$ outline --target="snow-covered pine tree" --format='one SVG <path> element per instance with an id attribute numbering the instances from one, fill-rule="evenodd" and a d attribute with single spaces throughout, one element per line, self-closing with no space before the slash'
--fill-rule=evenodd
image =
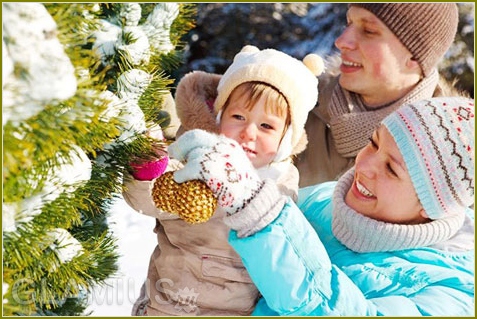
<path id="1" fill-rule="evenodd" d="M 100 284 L 117 270 L 117 255 L 114 236 L 108 229 L 106 219 L 111 202 L 121 193 L 124 173 L 131 161 L 151 158 L 155 141 L 143 133 L 169 123 L 161 108 L 170 94 L 172 71 L 180 65 L 183 46 L 180 38 L 193 27 L 194 5 L 171 3 L 120 3 L 114 4 L 88 3 L 3 3 L 2 73 L 3 183 L 2 237 L 3 241 L 3 315 L 84 315 L 88 293 L 93 286 Z"/>

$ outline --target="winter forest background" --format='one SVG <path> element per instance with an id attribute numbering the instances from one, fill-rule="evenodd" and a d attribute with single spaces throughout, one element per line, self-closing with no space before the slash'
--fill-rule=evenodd
<path id="1" fill-rule="evenodd" d="M 271 47 L 285 52 L 297 58 L 302 58 L 309 53 L 316 53 L 324 57 L 337 52 L 334 42 L 346 25 L 347 3 L 204 3 L 197 6 L 196 27 L 186 34 L 185 63 L 179 70 L 178 79 L 186 72 L 199 69 L 210 72 L 223 73 L 231 62 L 235 54 L 246 44 L 255 45 L 261 49 Z M 449 80 L 458 79 L 458 87 L 470 92 L 473 98 L 474 84 L 474 32 L 475 4 L 462 2 L 459 5 L 459 21 L 458 32 L 454 44 L 447 54 L 445 59 L 438 65 L 441 71 Z"/>
<path id="2" fill-rule="evenodd" d="M 313 52 L 325 57 L 336 52 L 333 42 L 345 25 L 346 3 L 101 3 L 3 3 L 2 7 L 2 108 L 3 187 L 2 224 L 3 315 L 68 315 L 127 316 L 145 278 L 149 256 L 155 244 L 154 221 L 131 210 L 121 198 L 121 186 L 131 163 L 150 159 L 155 141 L 144 134 L 147 130 L 161 132 L 167 139 L 170 129 L 169 104 L 178 80 L 193 69 L 222 74 L 237 53 L 246 43 L 262 48 L 276 48 L 300 59 Z M 474 97 L 474 3 L 459 3 L 460 21 L 456 41 L 439 66 L 442 73 Z"/>

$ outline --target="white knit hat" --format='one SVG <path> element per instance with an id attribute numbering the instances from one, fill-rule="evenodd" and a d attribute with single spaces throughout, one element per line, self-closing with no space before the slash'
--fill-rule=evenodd
<path id="1" fill-rule="evenodd" d="M 247 45 L 235 56 L 233 62 L 222 76 L 217 88 L 218 94 L 214 106 L 215 111 L 220 117 L 222 109 L 233 90 L 242 83 L 255 81 L 269 84 L 279 91 L 286 99 L 290 108 L 291 120 L 291 128 L 283 138 L 274 161 L 280 161 L 290 156 L 305 132 L 304 127 L 309 112 L 316 105 L 318 94 L 318 81 L 317 76 L 323 72 L 324 68 L 323 60 L 317 54 L 310 54 L 305 57 L 302 62 L 282 52 L 272 49 L 259 50 L 256 46 Z"/>
<path id="2" fill-rule="evenodd" d="M 474 117 L 474 100 L 462 97 L 439 97 L 425 100 L 403 106 L 382 121 L 392 135 L 402 154 L 417 194 L 429 218 L 438 219 L 450 214 L 463 213 L 474 203 L 474 134 L 475 130 Z"/>

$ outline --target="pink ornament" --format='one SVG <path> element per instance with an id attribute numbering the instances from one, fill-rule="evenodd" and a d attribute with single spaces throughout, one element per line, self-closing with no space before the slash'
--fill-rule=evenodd
<path id="1" fill-rule="evenodd" d="M 131 163 L 130 165 L 134 170 L 132 174 L 134 178 L 138 180 L 145 181 L 152 180 L 162 175 L 166 169 L 168 164 L 169 158 L 168 156 L 164 156 L 159 159 L 141 164 Z"/>

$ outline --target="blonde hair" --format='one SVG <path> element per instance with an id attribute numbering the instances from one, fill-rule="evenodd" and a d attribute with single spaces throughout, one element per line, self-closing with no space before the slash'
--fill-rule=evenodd
<path id="1" fill-rule="evenodd" d="M 265 97 L 265 112 L 285 118 L 285 124 L 284 133 L 291 123 L 291 115 L 289 106 L 285 96 L 274 87 L 266 83 L 262 82 L 253 81 L 251 82 L 245 82 L 235 87 L 224 104 L 223 111 L 227 108 L 230 102 L 230 96 L 235 93 L 238 94 L 238 98 L 244 97 L 246 102 L 245 109 L 249 110 L 253 109 L 254 105 L 263 97 Z"/>

